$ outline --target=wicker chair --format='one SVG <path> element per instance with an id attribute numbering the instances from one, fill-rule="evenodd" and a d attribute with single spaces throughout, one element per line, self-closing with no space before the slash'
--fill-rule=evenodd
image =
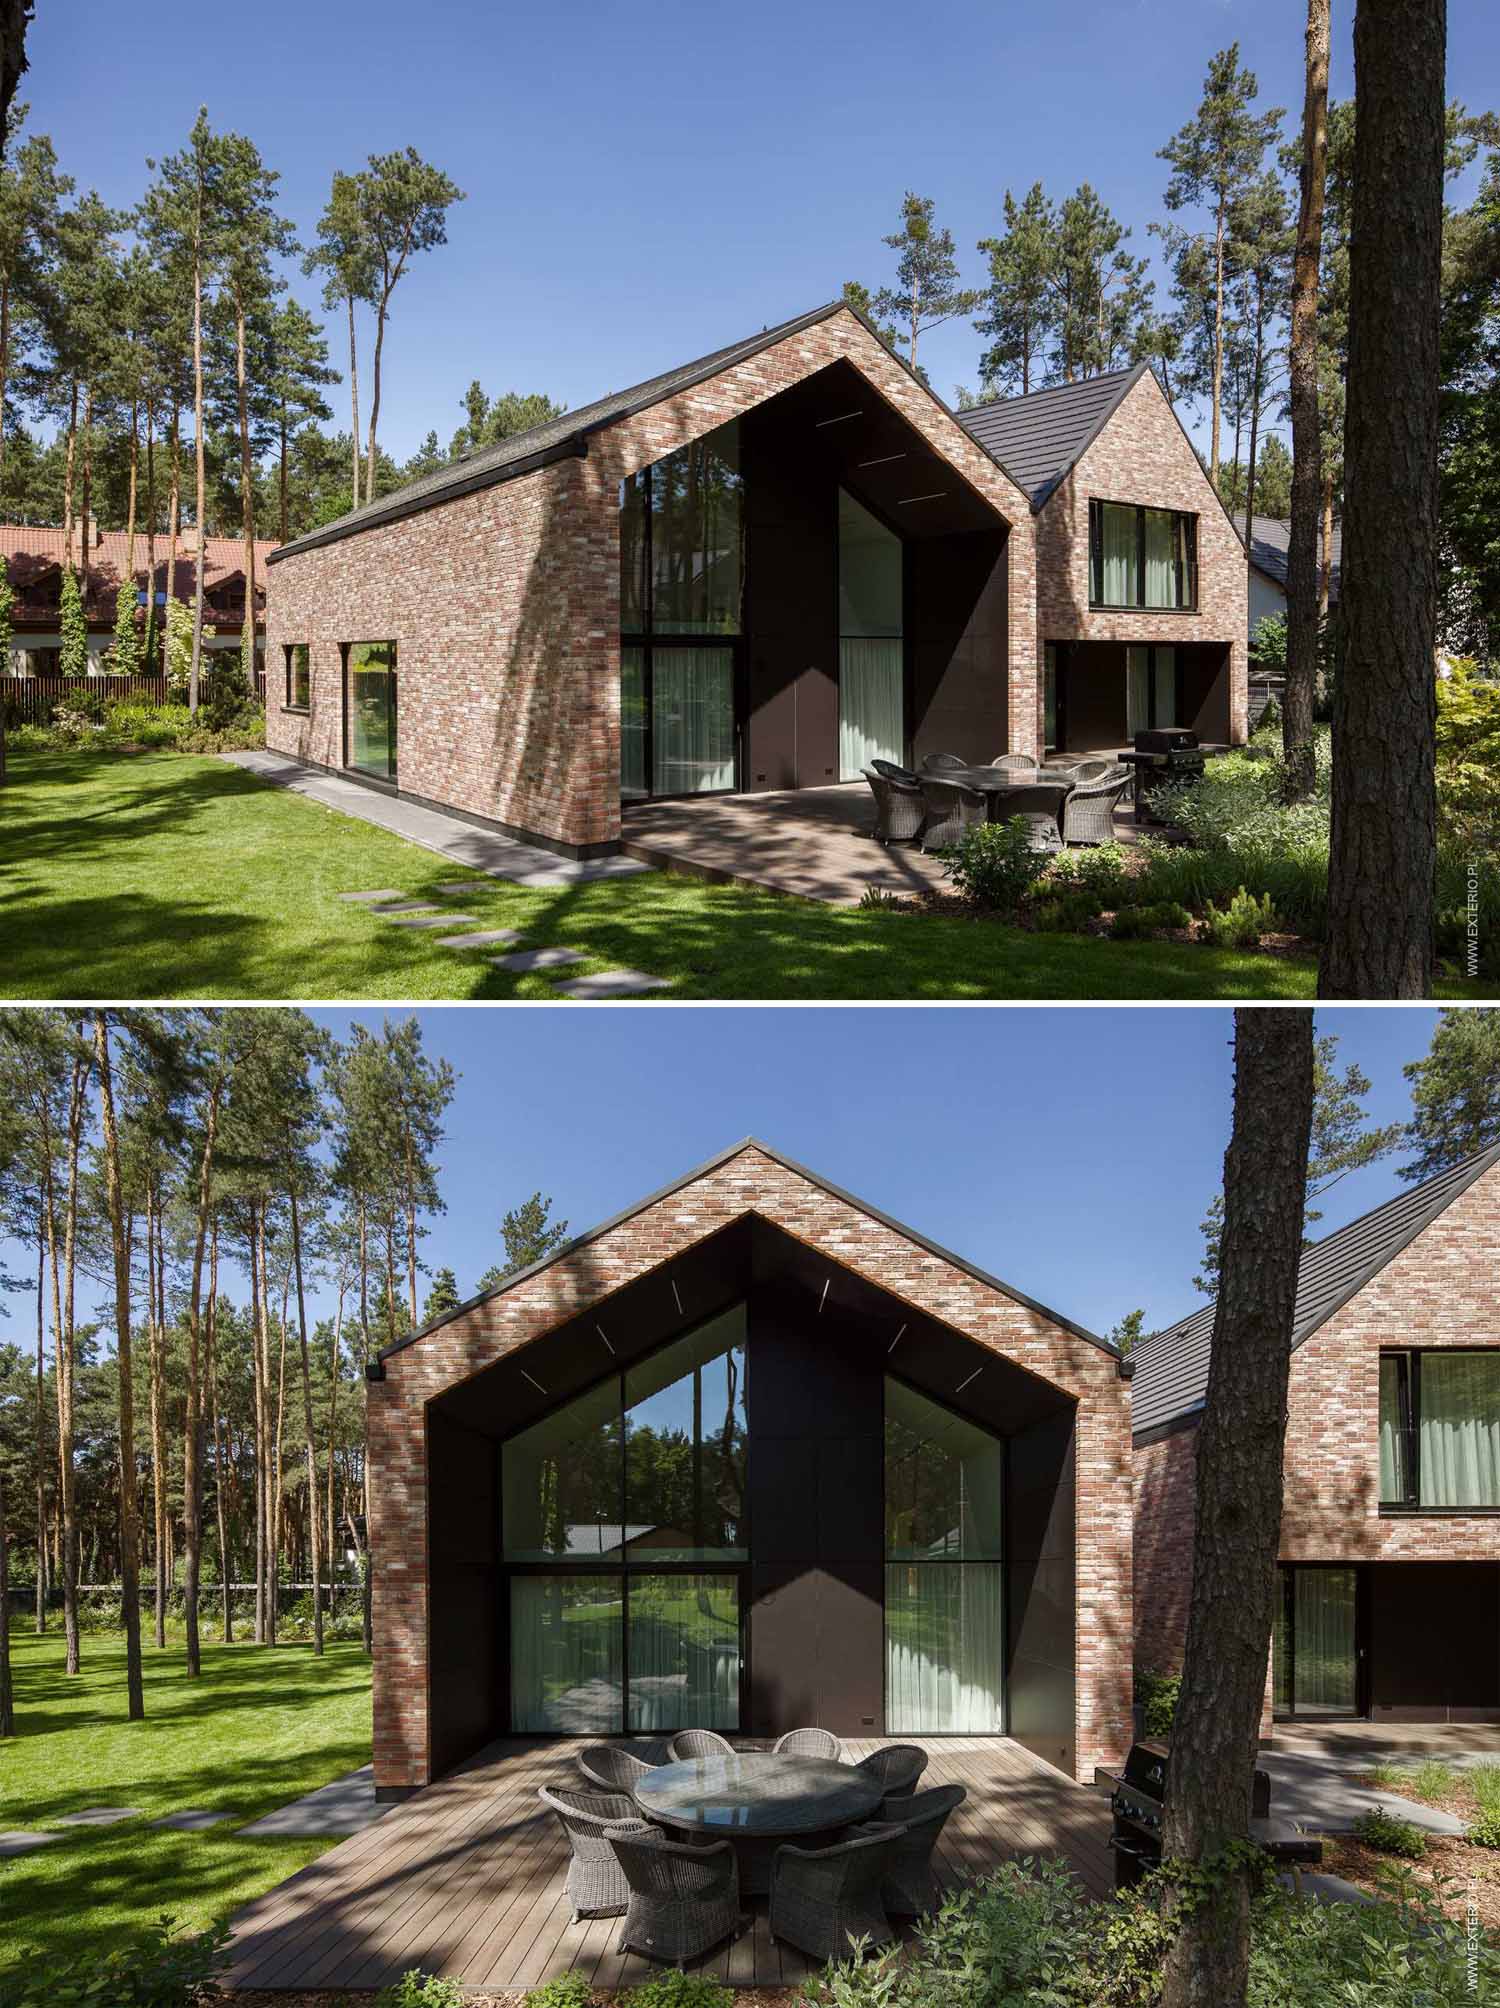
<path id="1" fill-rule="evenodd" d="M 1094 757 L 1078 761 L 1070 770 L 1075 785 L 1089 785 L 1103 778 L 1117 763 L 1106 758 Z"/>
<path id="2" fill-rule="evenodd" d="M 882 1808 L 883 1820 L 898 1824 L 898 1839 L 882 1885 L 882 1899 L 888 1912 L 905 1916 L 923 1915 L 933 1908 L 938 1892 L 931 1859 L 947 1819 L 967 1797 L 965 1786 L 954 1784 L 933 1787 L 913 1795 L 887 1797 Z"/>
<path id="3" fill-rule="evenodd" d="M 566 1884 L 574 1923 L 583 1917 L 618 1916 L 626 1910 L 629 1897 L 628 1885 L 607 1837 L 608 1829 L 621 1822 L 636 1823 L 641 1817 L 631 1798 L 617 1792 L 582 1792 L 567 1788 L 539 1788 L 538 1797 L 557 1817 L 567 1833 L 571 1854 Z"/>
<path id="4" fill-rule="evenodd" d="M 890 1943 L 895 1937 L 880 1895 L 903 1837 L 899 1828 L 857 1835 L 823 1849 L 805 1849 L 784 1843 L 773 1857 L 769 1911 L 769 1930 L 772 1943 L 784 1940 L 818 1960 L 846 1959 L 859 1939 L 873 1947 Z"/>
<path id="5" fill-rule="evenodd" d="M 875 758 L 868 764 L 881 778 L 912 784 L 919 784 L 920 776 L 913 770 L 881 758 Z"/>
<path id="6" fill-rule="evenodd" d="M 923 757 L 922 770 L 925 774 L 938 774 L 962 771 L 970 764 L 961 757 L 951 753 L 931 753 Z"/>
<path id="7" fill-rule="evenodd" d="M 629 1894 L 619 1944 L 654 1959 L 681 1966 L 735 1933 L 741 1925 L 738 1870 L 732 1844 L 726 1839 L 703 1848 L 671 1841 L 644 1822 L 621 1823 L 610 1830 L 609 1843 Z"/>
<path id="8" fill-rule="evenodd" d="M 667 1747 L 669 1761 L 680 1762 L 735 1754 L 733 1746 L 722 1736 L 710 1730 L 690 1729 L 674 1734 Z"/>
<path id="9" fill-rule="evenodd" d="M 882 1747 L 859 1762 L 855 1768 L 872 1777 L 881 1785 L 883 1798 L 894 1796 L 904 1797 L 912 1793 L 928 1763 L 928 1754 L 918 1746 L 898 1743 Z"/>
<path id="10" fill-rule="evenodd" d="M 862 771 L 875 800 L 876 816 L 873 834 L 877 841 L 888 844 L 894 841 L 908 841 L 920 835 L 926 812 L 921 787 L 918 783 L 895 780 L 878 774 L 869 767 Z"/>
<path id="11" fill-rule="evenodd" d="M 925 778 L 920 787 L 928 818 L 920 840 L 923 852 L 939 849 L 957 842 L 969 826 L 985 821 L 986 809 L 984 797 L 979 792 L 954 783 Z"/>
<path id="12" fill-rule="evenodd" d="M 995 756 L 989 764 L 995 768 L 1013 771 L 1031 772 L 1036 770 L 1038 763 L 1032 756 L 1018 753 L 1003 753 Z"/>
<path id="13" fill-rule="evenodd" d="M 831 1731 L 810 1727 L 796 1729 L 786 1733 L 777 1739 L 773 1746 L 772 1754 L 818 1758 L 836 1762 L 843 1762 L 843 1747 L 840 1741 Z"/>
<path id="14" fill-rule="evenodd" d="M 637 1781 L 655 1766 L 623 1749 L 607 1744 L 591 1744 L 579 1751 L 576 1759 L 579 1769 L 590 1785 L 605 1791 L 630 1796 Z"/>
<path id="15" fill-rule="evenodd" d="M 1130 770 L 1122 765 L 1111 765 L 1097 778 L 1084 779 L 1080 768 L 1075 784 L 1064 800 L 1061 818 L 1061 832 L 1065 843 L 1103 844 L 1114 839 L 1114 807 L 1131 783 Z"/>
<path id="16" fill-rule="evenodd" d="M 1027 811 L 1007 820 L 1021 820 L 1028 828 L 1028 848 L 1033 852 L 1041 854 L 1052 854 L 1063 849 L 1063 840 L 1055 815 L 1049 812 L 1037 811 Z"/>

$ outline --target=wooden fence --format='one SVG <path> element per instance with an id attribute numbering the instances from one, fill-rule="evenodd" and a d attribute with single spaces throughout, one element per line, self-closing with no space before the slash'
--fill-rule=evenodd
<path id="1" fill-rule="evenodd" d="M 57 708 L 81 697 L 111 701 L 133 701 L 159 705 L 167 701 L 167 685 L 165 677 L 96 675 L 79 677 L 39 676 L 24 677 L 0 676 L 0 703 L 9 724 L 47 725 Z M 256 672 L 255 685 L 258 702 L 265 702 L 265 672 Z M 233 658 L 236 670 L 239 659 Z"/>

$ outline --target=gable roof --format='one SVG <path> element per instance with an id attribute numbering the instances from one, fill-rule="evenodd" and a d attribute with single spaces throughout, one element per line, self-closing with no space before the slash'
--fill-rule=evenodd
<path id="1" fill-rule="evenodd" d="M 1303 1253 L 1299 1266 L 1292 1341 L 1293 1351 L 1314 1334 L 1500 1158 L 1500 1144 L 1398 1195 L 1325 1237 Z M 1133 1431 L 1137 1436 L 1192 1415 L 1204 1405 L 1207 1383 L 1216 1299 L 1172 1326 L 1146 1337 L 1130 1350 L 1134 1368 Z"/>
<path id="2" fill-rule="evenodd" d="M 1263 574 L 1285 590 L 1287 585 L 1289 534 L 1289 520 L 1257 515 L 1251 518 L 1249 538 L 1244 537 L 1244 516 L 1236 517 L 1236 527 L 1246 542 L 1251 561 Z M 1341 524 L 1334 523 L 1330 551 L 1330 598 L 1336 600 L 1341 560 Z"/>
<path id="3" fill-rule="evenodd" d="M 539 1261 L 521 1269 L 494 1288 L 481 1292 L 381 1350 L 367 1371 L 369 1378 L 383 1378 L 383 1361 L 462 1316 L 481 1303 L 492 1300 L 598 1240 L 617 1227 L 698 1181 L 747 1151 L 754 1150 L 830 1196 L 846 1204 L 985 1285 L 991 1287 L 1065 1331 L 1119 1359 L 1117 1348 L 1085 1327 L 1055 1311 L 839 1187 L 755 1137 L 748 1136 L 596 1226 L 562 1244 Z"/>
<path id="4" fill-rule="evenodd" d="M 877 340 L 881 339 L 866 317 L 840 298 L 651 378 L 463 456 L 374 501 L 287 543 L 274 553 L 271 561 L 349 537 L 370 528 L 528 473 L 559 459 L 585 455 L 589 435 L 696 385 L 841 312 L 850 313 Z M 925 382 L 921 386 L 948 417 L 957 417 Z M 922 384 L 901 356 L 888 350 L 892 359 Z"/>
<path id="5" fill-rule="evenodd" d="M 22 596 L 61 569 L 67 549 L 63 527 L 0 523 L 0 557 L 4 558 L 10 585 Z M 103 531 L 91 536 L 89 548 L 89 608 L 97 612 L 100 601 L 107 605 L 126 570 L 130 539 L 125 531 Z M 212 590 L 244 574 L 244 544 L 241 538 L 211 536 L 205 539 L 205 589 Z M 179 545 L 177 586 L 179 598 L 192 598 L 197 554 Z M 138 527 L 134 542 L 134 578 L 138 588 L 146 587 L 148 546 L 145 532 Z M 171 540 L 159 532 L 156 541 L 156 589 L 165 591 Z M 264 589 L 264 569 L 276 548 L 272 539 L 255 540 L 257 590 Z M 80 548 L 75 526 L 73 565 L 78 572 Z"/>
<path id="6" fill-rule="evenodd" d="M 1125 370 L 1109 372 L 1015 397 L 996 400 L 955 413 L 958 421 L 1011 475 L 1030 497 L 1033 510 L 1037 512 L 1095 439 L 1136 382 L 1150 369 L 1143 361 Z"/>

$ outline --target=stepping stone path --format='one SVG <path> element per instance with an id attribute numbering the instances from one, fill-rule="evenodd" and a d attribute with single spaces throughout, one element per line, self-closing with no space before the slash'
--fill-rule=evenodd
<path id="1" fill-rule="evenodd" d="M 106 1826 L 120 1823 L 140 1815 L 140 1809 L 130 1808 L 99 1806 L 84 1809 L 58 1818 L 54 1824 L 61 1826 Z"/>
<path id="2" fill-rule="evenodd" d="M 365 1829 L 391 1809 L 375 1800 L 373 1767 L 368 1765 L 328 1784 L 238 1830 L 240 1837 L 296 1838 L 355 1834 Z"/>
<path id="3" fill-rule="evenodd" d="M 340 893 L 338 898 L 361 906 L 397 927 L 419 930 L 479 925 L 479 915 L 441 910 L 432 900 L 400 900 L 394 889 Z M 610 969 L 554 984 L 557 996 L 579 1001 L 633 996 L 671 988 L 671 980 L 628 969 Z M 517 952 L 488 958 L 495 967 L 517 974 L 573 965 L 589 959 L 584 953 L 561 946 L 533 949 L 517 948 Z M 524 933 L 512 929 L 496 928 L 434 936 L 436 945 L 455 950 L 478 949 L 499 944 L 514 946 L 524 942 Z M 485 880 L 446 881 L 437 888 L 442 894 L 461 897 L 485 888 Z M 537 886 L 553 882 L 541 876 L 529 876 L 522 882 Z"/>
<path id="4" fill-rule="evenodd" d="M 154 1828 L 191 1832 L 205 1830 L 235 1817 L 232 1812 L 219 1810 L 187 1810 L 171 1814 L 150 1823 Z"/>
<path id="5" fill-rule="evenodd" d="M 46 1845 L 60 1838 L 58 1834 L 18 1831 L 0 1831 L 0 1859 L 20 1855 Z"/>

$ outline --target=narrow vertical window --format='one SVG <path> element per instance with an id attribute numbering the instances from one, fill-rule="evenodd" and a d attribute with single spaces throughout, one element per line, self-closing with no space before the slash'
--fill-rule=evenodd
<path id="1" fill-rule="evenodd" d="M 307 710 L 310 705 L 310 648 L 307 643 L 285 645 L 285 707 L 294 710 Z"/>

